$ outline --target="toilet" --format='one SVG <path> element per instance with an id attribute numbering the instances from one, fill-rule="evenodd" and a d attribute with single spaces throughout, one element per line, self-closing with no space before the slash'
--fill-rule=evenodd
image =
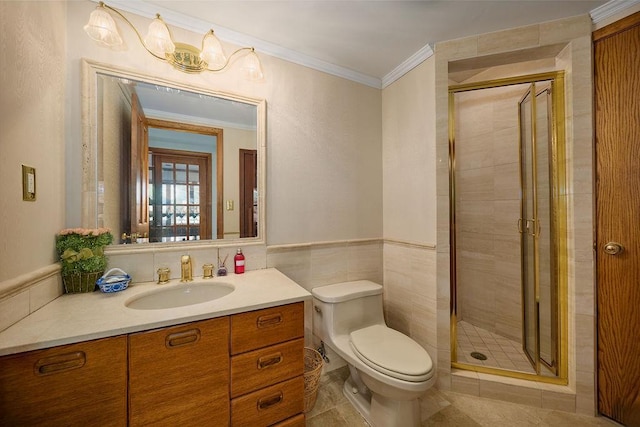
<path id="1" fill-rule="evenodd" d="M 419 426 L 421 422 L 419 399 L 435 382 L 435 373 L 431 357 L 420 345 L 409 337 L 386 326 L 383 314 L 382 286 L 366 279 L 313 288 L 313 330 L 315 335 L 348 363 L 351 376 L 345 381 L 343 392 L 346 397 L 363 416 L 372 427 L 408 426 Z"/>

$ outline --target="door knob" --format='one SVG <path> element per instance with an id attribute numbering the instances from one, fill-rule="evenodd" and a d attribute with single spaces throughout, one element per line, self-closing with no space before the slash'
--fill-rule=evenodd
<path id="1" fill-rule="evenodd" d="M 604 252 L 610 255 L 616 255 L 621 253 L 624 251 L 624 247 L 619 243 L 615 242 L 608 242 L 604 247 Z"/>

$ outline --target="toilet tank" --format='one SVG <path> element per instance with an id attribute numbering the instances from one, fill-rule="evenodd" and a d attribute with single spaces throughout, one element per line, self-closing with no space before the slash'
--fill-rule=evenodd
<path id="1" fill-rule="evenodd" d="M 328 340 L 331 336 L 348 334 L 352 331 L 376 324 L 385 324 L 383 313 L 383 303 L 382 286 L 373 282 L 365 280 L 360 280 L 313 288 L 312 290 L 314 310 L 313 316 L 313 328 L 314 334 L 323 340 Z"/>

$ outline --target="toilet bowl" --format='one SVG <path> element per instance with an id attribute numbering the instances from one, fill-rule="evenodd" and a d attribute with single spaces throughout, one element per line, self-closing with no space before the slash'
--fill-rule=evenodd
<path id="1" fill-rule="evenodd" d="M 417 343 L 409 337 L 388 327 L 384 321 L 383 310 L 382 287 L 370 281 L 362 280 L 319 287 L 312 289 L 314 312 L 313 326 L 314 334 L 349 364 L 350 376 L 345 383 L 343 391 L 347 398 L 373 427 L 420 426 L 419 397 L 436 382 L 432 361 L 428 353 Z"/>

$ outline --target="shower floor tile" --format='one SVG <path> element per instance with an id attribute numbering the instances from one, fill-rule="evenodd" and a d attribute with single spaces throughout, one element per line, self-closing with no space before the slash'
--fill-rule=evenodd
<path id="1" fill-rule="evenodd" d="M 528 373 L 535 374 L 535 370 L 531 365 L 522 348 L 522 344 L 493 333 L 464 321 L 457 322 L 457 352 L 458 362 L 481 366 L 494 367 L 502 369 L 515 370 Z M 483 354 L 488 358 L 485 360 L 479 360 L 471 356 L 471 352 L 478 352 Z"/>

